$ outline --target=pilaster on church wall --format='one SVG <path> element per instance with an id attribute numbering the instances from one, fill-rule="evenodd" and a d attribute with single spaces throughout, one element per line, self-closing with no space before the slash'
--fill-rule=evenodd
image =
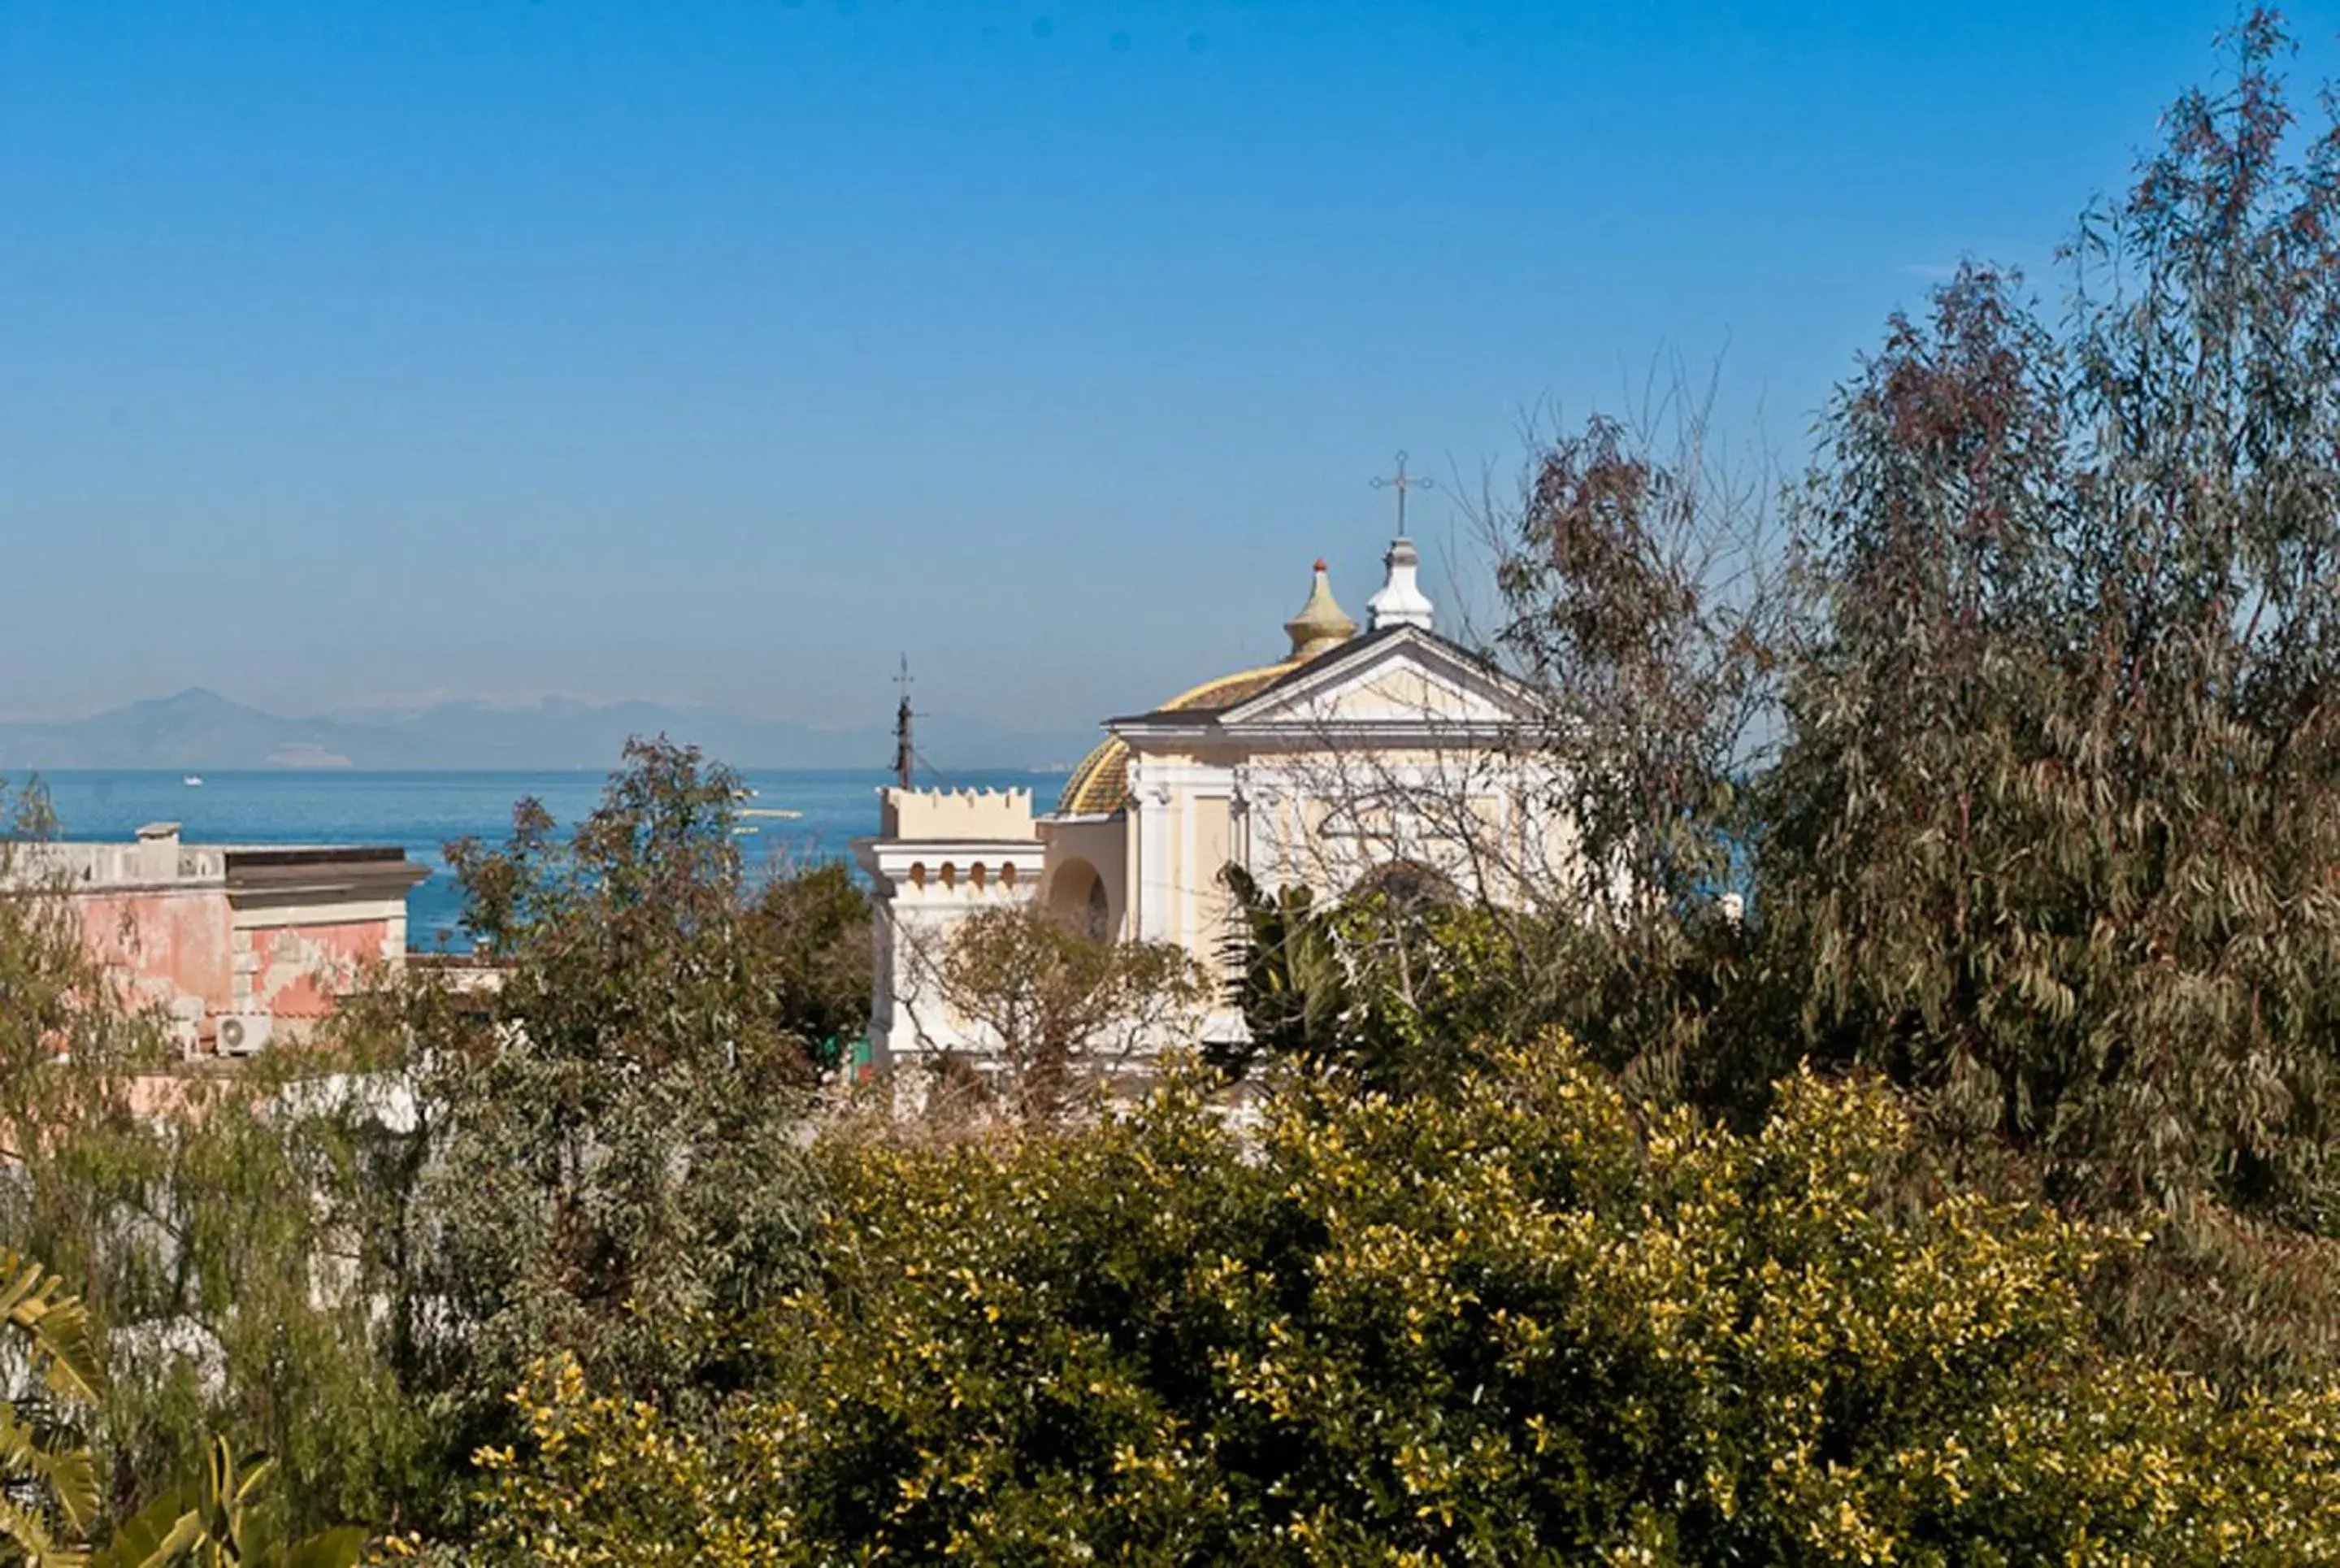
<path id="1" fill-rule="evenodd" d="M 1215 966 L 1223 959 L 1231 904 L 1221 873 L 1234 854 L 1234 801 L 1232 787 L 1216 789 L 1199 789 L 1189 797 L 1184 906 L 1188 922 L 1185 940 L 1191 953 L 1206 964 Z"/>
<path id="2" fill-rule="evenodd" d="M 1131 805 L 1129 809 L 1136 847 L 1135 867 L 1131 884 L 1135 895 L 1134 934 L 1141 941 L 1165 942 L 1176 940 L 1175 884 L 1170 869 L 1178 837 L 1178 825 L 1170 787 L 1154 777 L 1154 765 L 1150 759 L 1133 759 L 1129 770 Z"/>
<path id="3" fill-rule="evenodd" d="M 1205 958 L 1217 951 L 1219 914 L 1225 902 L 1217 877 L 1230 852 L 1229 815 L 1237 787 L 1234 761 L 1210 759 L 1192 751 L 1148 752 L 1132 761 L 1130 771 L 1136 862 L 1132 881 L 1141 903 L 1134 934 L 1145 940 L 1175 943 Z"/>

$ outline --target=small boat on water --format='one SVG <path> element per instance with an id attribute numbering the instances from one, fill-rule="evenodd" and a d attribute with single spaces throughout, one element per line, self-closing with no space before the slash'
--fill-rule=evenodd
<path id="1" fill-rule="evenodd" d="M 183 776 L 183 787 L 201 787 L 203 781 L 200 776 L 193 774 Z"/>
<path id="2" fill-rule="evenodd" d="M 778 809 L 743 808 L 736 814 L 744 818 L 774 819 L 793 820 L 801 819 L 805 813 L 798 809 Z"/>

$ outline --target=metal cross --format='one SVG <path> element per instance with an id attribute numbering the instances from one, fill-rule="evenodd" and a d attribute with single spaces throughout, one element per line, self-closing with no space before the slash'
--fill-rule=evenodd
<path id="1" fill-rule="evenodd" d="M 1374 489 L 1393 489 L 1397 494 L 1398 533 L 1401 538 L 1407 537 L 1406 507 L 1408 492 L 1413 490 L 1433 490 L 1436 488 L 1434 481 L 1427 477 L 1410 477 L 1407 471 L 1408 454 L 1401 449 L 1395 455 L 1396 471 L 1393 476 L 1374 477 L 1370 482 Z"/>

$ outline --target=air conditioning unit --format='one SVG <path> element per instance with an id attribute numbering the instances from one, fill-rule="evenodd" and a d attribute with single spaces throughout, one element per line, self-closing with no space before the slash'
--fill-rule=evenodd
<path id="1" fill-rule="evenodd" d="M 273 1020 L 268 1014 L 224 1015 L 217 1020 L 215 1035 L 217 1051 L 223 1056 L 247 1056 L 265 1048 L 269 1042 Z"/>

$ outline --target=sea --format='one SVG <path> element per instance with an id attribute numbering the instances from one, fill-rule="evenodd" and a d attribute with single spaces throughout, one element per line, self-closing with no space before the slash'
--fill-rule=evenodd
<path id="1" fill-rule="evenodd" d="M 599 802 L 607 776 L 593 770 L 394 772 L 282 770 L 203 772 L 197 784 L 178 771 L 64 770 L 41 773 L 65 839 L 125 841 L 144 824 L 176 821 L 187 842 L 250 845 L 396 845 L 430 873 L 409 898 L 410 946 L 465 951 L 471 944 L 461 928 L 461 895 L 448 872 L 443 846 L 467 837 L 494 842 L 508 837 L 516 803 L 533 797 L 562 825 L 576 823 Z M 878 830 L 879 791 L 893 777 L 883 771 L 741 770 L 749 810 L 801 812 L 798 817 L 742 817 L 739 839 L 750 880 L 759 881 L 783 864 L 824 858 L 850 859 L 849 840 Z M 957 788 L 1029 789 L 1037 811 L 1050 809 L 1066 779 L 1062 770 L 977 770 L 937 780 Z"/>

